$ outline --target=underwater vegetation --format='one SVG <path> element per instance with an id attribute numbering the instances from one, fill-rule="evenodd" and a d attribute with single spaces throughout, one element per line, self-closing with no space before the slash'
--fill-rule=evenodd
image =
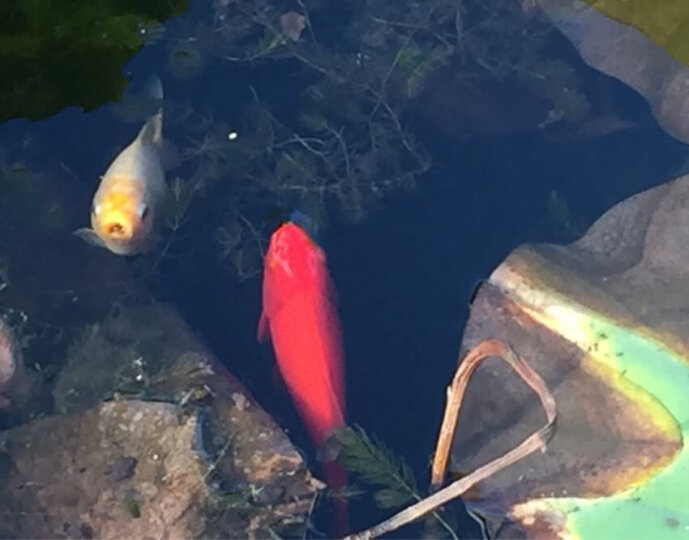
<path id="1" fill-rule="evenodd" d="M 401 508 L 423 499 L 423 495 L 417 484 L 413 471 L 403 458 L 386 446 L 383 442 L 373 435 L 369 434 L 360 426 L 352 426 L 338 431 L 334 437 L 341 446 L 338 459 L 355 477 L 357 482 L 345 490 L 340 496 L 354 498 L 370 492 L 378 509 L 389 511 Z M 432 512 L 432 521 L 426 522 L 426 527 L 441 527 L 443 531 L 435 530 L 431 537 L 446 537 L 457 538 L 457 525 L 452 506 L 448 504 L 441 510 Z"/>
<path id="2" fill-rule="evenodd" d="M 61 0 L 36 1 L 32 0 L 20 0 L 11 2 L 3 2 L 0 8 L 0 64 L 3 75 L 0 85 L 0 121 L 20 117 L 36 120 L 55 114 L 67 106 L 77 106 L 90 110 L 119 97 L 128 82 L 122 71 L 123 66 L 142 48 L 156 23 L 185 12 L 189 0 L 153 0 L 141 3 L 124 0 L 84 0 L 65 2 Z"/>
<path id="3" fill-rule="evenodd" d="M 429 97 L 425 91 L 434 78 L 449 74 L 462 87 L 480 89 L 482 82 L 514 79 L 551 105 L 546 123 L 574 121 L 587 115 L 589 106 L 572 66 L 548 55 L 549 28 L 519 5 L 493 1 L 458 0 L 386 2 L 377 0 L 336 7 L 317 0 L 288 6 L 268 0 L 241 2 L 218 1 L 204 5 L 204 10 L 180 17 L 163 29 L 156 21 L 184 11 L 186 2 L 147 4 L 146 11 L 115 0 L 103 0 L 85 8 L 52 2 L 39 8 L 27 1 L 1 8 L 6 31 L 2 39 L 8 86 L 5 117 L 40 118 L 72 103 L 89 109 L 118 96 L 127 81 L 120 73 L 123 62 L 148 42 L 164 48 L 170 74 L 187 81 L 210 69 L 238 83 L 226 90 L 233 114 L 182 102 L 178 95 L 165 96 L 166 128 L 180 147 L 181 166 L 167 177 L 172 189 L 162 242 L 146 265 L 155 270 L 163 259 L 193 258 L 199 236 L 214 238 L 216 256 L 241 280 L 259 274 L 268 236 L 280 220 L 296 208 L 308 215 L 316 232 L 331 218 L 361 220 L 387 196 L 412 188 L 431 165 L 431 155 L 414 130 L 414 108 Z M 121 119 L 141 120 L 123 104 L 117 109 Z M 286 81 L 278 91 L 260 83 L 267 78 Z M 86 84 L 72 73 L 75 65 L 89 70 Z M 55 206 L 40 216 L 58 220 L 61 207 Z M 43 57 L 49 50 L 51 60 L 43 70 Z M 71 67 L 60 68 L 63 58 Z"/>
<path id="4" fill-rule="evenodd" d="M 182 21 L 166 33 L 167 66 L 173 76 L 188 82 L 210 68 L 238 82 L 235 89 L 227 89 L 228 101 L 237 100 L 230 112 L 187 106 L 175 95 L 165 96 L 166 126 L 180 147 L 180 167 L 167 177 L 171 193 L 161 242 L 154 252 L 133 261 L 113 263 L 112 273 L 125 284 L 117 290 L 109 275 L 87 272 L 96 284 L 106 283 L 114 289 L 102 291 L 103 304 L 120 306 L 121 300 L 147 300 L 158 292 L 128 281 L 130 277 L 149 277 L 174 260 L 180 273 L 196 265 L 195 250 L 208 249 L 202 239 L 210 239 L 218 258 L 242 280 L 260 273 L 269 232 L 293 209 L 304 211 L 317 229 L 336 217 L 357 221 L 365 218 L 384 198 L 413 187 L 431 165 L 431 154 L 414 131 L 414 105 L 426 99 L 429 82 L 445 69 L 453 69 L 461 84 L 477 89 L 484 80 L 518 80 L 551 105 L 548 123 L 585 117 L 589 106 L 573 70 L 565 62 L 546 60 L 547 32 L 520 14 L 518 6 L 496 1 L 451 0 L 441 1 L 364 2 L 334 7 L 318 0 L 288 5 L 259 0 L 236 2 L 219 0 L 191 25 Z M 1 188 L 8 191 L 2 203 L 21 216 L 38 214 L 41 236 L 50 240 L 67 234 L 73 222 L 70 204 L 51 194 L 55 184 L 11 161 L 0 170 L 8 180 Z M 359 430 L 349 446 L 349 468 L 367 483 L 383 488 L 375 493 L 378 505 L 390 509 L 421 499 L 410 468 Z M 141 389 L 141 381 L 148 383 L 146 364 L 135 348 L 127 348 L 122 338 L 114 349 L 131 358 L 130 371 L 99 369 L 95 370 L 124 384 L 117 394 L 153 392 L 155 385 Z M 162 30 L 153 20 L 124 18 L 117 19 L 127 31 L 117 54 L 129 53 L 161 36 Z M 81 283 L 61 303 L 82 311 L 92 281 Z M 122 499 L 130 517 L 138 519 L 145 512 L 136 495 L 126 492 Z M 56 403 L 74 403 L 73 381 L 60 378 Z M 284 88 L 272 92 L 259 80 L 269 73 L 272 82 L 284 80 Z M 56 360 L 47 374 L 40 365 L 36 368 L 48 383 L 62 365 Z M 74 260 L 82 267 L 84 246 L 73 246 Z M 61 370 L 63 376 L 86 361 L 80 360 Z M 103 102 L 95 99 L 78 104 L 90 109 Z M 82 376 L 86 388 L 93 387 L 94 376 Z M 452 536 L 444 514 L 435 516 Z M 46 95 L 58 95 L 53 86 L 45 88 Z M 93 397 L 84 390 L 76 396 L 83 399 Z M 50 327 L 31 312 L 31 319 Z M 102 90 L 110 87 L 95 77 Z M 96 263 L 102 254 L 89 254 Z M 50 253 L 66 254 L 52 246 Z M 456 181 L 470 181 L 458 175 Z"/>
<path id="5" fill-rule="evenodd" d="M 386 197 L 412 188 L 431 165 L 431 155 L 414 130 L 414 107 L 429 97 L 423 93 L 434 77 L 448 70 L 461 86 L 479 89 L 482 82 L 514 79 L 551 105 L 551 122 L 576 120 L 588 114 L 588 103 L 574 71 L 566 62 L 548 59 L 548 31 L 541 22 L 527 17 L 516 4 L 462 0 L 384 2 L 370 1 L 337 6 L 319 1 L 302 1 L 290 7 L 266 0 L 239 2 L 218 1 L 200 17 L 176 21 L 166 33 L 168 68 L 173 76 L 187 81 L 205 71 L 224 74 L 237 84 L 223 90 L 233 112 L 222 114 L 166 99 L 170 129 L 179 132 L 182 164 L 173 188 L 175 200 L 164 255 L 189 251 L 171 245 L 199 233 L 180 234 L 183 224 L 190 231 L 202 229 L 216 239 L 217 255 L 241 280 L 259 274 L 268 236 L 278 222 L 296 208 L 309 216 L 316 230 L 335 218 L 356 221 L 363 219 Z M 275 80 L 285 81 L 277 90 Z M 270 77 L 270 86 L 261 83 Z"/>

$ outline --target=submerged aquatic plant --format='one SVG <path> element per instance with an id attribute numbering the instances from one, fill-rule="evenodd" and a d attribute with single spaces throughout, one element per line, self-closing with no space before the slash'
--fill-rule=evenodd
<path id="1" fill-rule="evenodd" d="M 121 71 L 123 66 L 149 39 L 149 29 L 153 30 L 159 21 L 186 11 L 188 0 L 157 0 L 141 3 L 118 0 L 92 0 L 52 1 L 16 0 L 0 4 L 0 64 L 3 74 L 0 84 L 0 121 L 22 116 L 34 120 L 57 113 L 66 106 L 76 105 L 89 109 L 93 109 L 118 96 L 128 83 Z"/>
<path id="2" fill-rule="evenodd" d="M 202 54 L 198 49 L 193 39 L 178 40 L 168 53 L 168 67 L 173 75 L 180 79 L 188 79 L 198 75 L 202 72 L 204 65 L 204 58 Z"/>
<path id="3" fill-rule="evenodd" d="M 362 220 L 386 195 L 414 187 L 417 179 L 430 167 L 431 158 L 412 131 L 408 112 L 415 101 L 424 99 L 424 92 L 435 73 L 452 62 L 453 75 L 462 85 L 478 88 L 482 81 L 512 78 L 551 102 L 557 118 L 573 118 L 586 113 L 587 103 L 571 70 L 563 63 L 547 61 L 546 31 L 516 11 L 520 7 L 495 0 L 404 0 L 396 3 L 374 0 L 335 7 L 320 0 L 303 0 L 290 8 L 271 0 L 250 0 L 243 2 L 215 1 L 205 18 L 190 17 L 172 32 L 168 53 L 171 72 L 183 78 L 192 77 L 204 67 L 228 71 L 232 87 L 225 90 L 230 102 L 240 101 L 235 118 L 216 121 L 213 113 L 191 113 L 179 126 L 185 133 L 182 155 L 191 184 L 201 184 L 203 225 L 213 222 L 218 255 L 243 279 L 260 271 L 262 253 L 271 224 L 267 217 L 277 209 L 298 209 L 307 214 L 318 228 L 335 211 L 350 220 Z M 255 79 L 286 80 L 279 92 L 251 82 Z"/>
<path id="4" fill-rule="evenodd" d="M 401 458 L 396 455 L 380 441 L 369 435 L 360 426 L 356 427 L 340 431 L 337 435 L 337 440 L 341 444 L 342 449 L 338 458 L 349 471 L 355 473 L 365 483 L 379 488 L 374 494 L 376 502 L 380 508 L 393 508 L 402 506 L 420 498 L 414 475 L 409 465 Z"/>
<path id="5" fill-rule="evenodd" d="M 358 426 L 342 429 L 334 435 L 340 447 L 338 459 L 346 468 L 350 472 L 356 474 L 359 479 L 375 489 L 373 495 L 378 507 L 382 509 L 395 509 L 422 500 L 412 469 L 401 457 L 397 455 L 384 444 L 373 436 L 367 434 L 364 429 Z M 453 538 L 458 538 L 452 526 L 445 517 L 439 511 L 432 514 Z M 355 489 L 351 493 L 358 494 Z"/>

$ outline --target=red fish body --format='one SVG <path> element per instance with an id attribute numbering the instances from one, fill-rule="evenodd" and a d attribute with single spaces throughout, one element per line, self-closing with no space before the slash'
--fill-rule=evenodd
<path id="1" fill-rule="evenodd" d="M 335 291 L 328 271 L 325 254 L 303 229 L 294 223 L 288 221 L 273 233 L 265 259 L 263 282 L 263 311 L 259 325 L 259 340 L 270 336 L 279 369 L 299 413 L 312 439 L 317 446 L 321 445 L 332 431 L 345 425 L 345 400 L 342 334 L 336 307 Z M 342 468 L 333 463 L 325 463 L 326 480 L 332 489 L 342 488 L 346 483 L 346 476 Z M 340 507 L 340 527 L 346 515 Z"/>

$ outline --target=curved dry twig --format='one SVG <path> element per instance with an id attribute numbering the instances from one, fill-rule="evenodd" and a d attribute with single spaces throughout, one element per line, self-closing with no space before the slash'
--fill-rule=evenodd
<path id="1" fill-rule="evenodd" d="M 485 340 L 480 343 L 469 352 L 461 363 L 450 386 L 447 391 L 447 403 L 432 466 L 431 488 L 435 490 L 441 487 L 443 483 L 459 417 L 462 399 L 469 379 L 481 361 L 492 356 L 502 357 L 532 389 L 536 392 L 544 406 L 549 422 L 555 415 L 555 403 L 540 376 L 507 345 L 499 340 Z"/>
<path id="2" fill-rule="evenodd" d="M 414 521 L 435 509 L 460 496 L 476 484 L 480 482 L 538 450 L 544 451 L 547 443 L 553 434 L 557 416 L 556 402 L 540 375 L 535 371 L 506 344 L 498 340 L 491 339 L 482 342 L 469 352 L 459 366 L 452 383 L 448 390 L 448 400 L 439 438 L 438 447 L 433 465 L 432 484 L 438 488 L 442 483 L 449 458 L 450 447 L 453 441 L 462 401 L 469 379 L 481 362 L 489 357 L 498 356 L 503 358 L 538 396 L 546 413 L 547 423 L 516 447 L 466 476 L 402 511 L 385 521 L 371 528 L 347 537 L 352 540 L 362 540 L 377 537 Z"/>

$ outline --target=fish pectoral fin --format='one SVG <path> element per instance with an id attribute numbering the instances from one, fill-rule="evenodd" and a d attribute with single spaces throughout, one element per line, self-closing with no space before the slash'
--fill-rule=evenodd
<path id="1" fill-rule="evenodd" d="M 105 244 L 93 229 L 86 227 L 75 230 L 72 234 L 80 238 L 89 244 L 99 247 L 106 248 Z"/>
<path id="2" fill-rule="evenodd" d="M 258 324 L 257 333 L 257 339 L 260 343 L 270 339 L 270 330 L 268 322 L 268 318 L 266 315 L 265 311 L 262 311 L 260 319 Z"/>

